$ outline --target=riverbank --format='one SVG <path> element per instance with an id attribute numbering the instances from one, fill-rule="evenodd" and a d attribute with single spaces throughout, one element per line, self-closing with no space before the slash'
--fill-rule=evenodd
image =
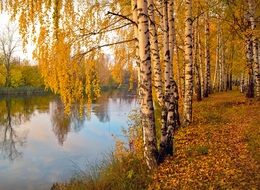
<path id="1" fill-rule="evenodd" d="M 14 95 L 12 96 L 21 95 L 28 95 L 45 94 L 49 94 L 50 92 L 50 90 L 46 90 L 45 88 L 41 87 L 35 87 L 28 86 L 24 87 L 19 87 L 15 88 L 7 87 L 1 87 L 0 90 L 0 96 L 10 96 Z"/>
<path id="2" fill-rule="evenodd" d="M 237 91 L 227 92 L 214 94 L 200 102 L 194 102 L 194 122 L 190 127 L 182 128 L 175 134 L 175 155 L 167 159 L 152 175 L 148 173 L 142 160 L 136 155 L 129 153 L 121 159 L 114 157 L 100 167 L 95 168 L 96 174 L 94 178 L 89 175 L 82 175 L 77 176 L 67 183 L 55 184 L 52 188 L 57 190 L 100 189 L 112 190 L 127 189 L 193 189 L 257 189 L 260 185 L 259 165 L 260 157 L 259 151 L 260 149 L 260 117 L 260 102 L 253 99 L 245 99 L 243 94 L 241 94 Z M 131 184 L 129 187 L 125 184 Z"/>

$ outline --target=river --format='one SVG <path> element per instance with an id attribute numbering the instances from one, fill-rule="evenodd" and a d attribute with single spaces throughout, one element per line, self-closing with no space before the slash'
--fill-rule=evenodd
<path id="1" fill-rule="evenodd" d="M 59 98 L 53 95 L 42 96 L 12 97 L 0 97 L 0 190 L 41 190 L 50 189 L 53 183 L 67 180 L 72 177 L 75 172 L 87 168 L 87 165 L 101 160 L 105 153 L 109 153 L 113 150 L 114 142 L 114 135 L 122 139 L 122 128 L 128 128 L 128 116 L 130 111 L 139 107 L 134 95 L 128 95 L 128 93 L 111 92 L 109 93 L 104 93 L 89 109 L 85 108 L 82 118 L 77 109 L 73 109 L 70 117 L 66 116 L 63 110 L 63 106 Z"/>

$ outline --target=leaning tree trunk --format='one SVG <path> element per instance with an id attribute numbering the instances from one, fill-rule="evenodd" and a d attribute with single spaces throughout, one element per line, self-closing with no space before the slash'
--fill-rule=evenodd
<path id="1" fill-rule="evenodd" d="M 209 18 L 208 13 L 206 13 L 205 24 L 205 82 L 204 97 L 208 97 L 208 96 L 210 92 L 210 58 L 209 41 Z"/>
<path id="2" fill-rule="evenodd" d="M 147 164 L 150 169 L 157 167 L 157 157 L 158 153 L 157 148 L 156 133 L 155 124 L 154 111 L 152 95 L 152 86 L 151 69 L 150 46 L 149 38 L 148 19 L 148 11 L 147 0 L 137 0 L 138 20 L 138 37 L 139 45 L 140 67 L 140 98 L 141 108 L 142 120 L 143 132 L 144 152 L 144 156 Z"/>
<path id="3" fill-rule="evenodd" d="M 185 125 L 189 125 L 192 121 L 192 101 L 193 91 L 193 87 L 192 58 L 192 1 L 190 0 L 185 0 L 185 15 L 186 19 L 185 24 L 185 85 L 184 104 L 184 123 Z"/>

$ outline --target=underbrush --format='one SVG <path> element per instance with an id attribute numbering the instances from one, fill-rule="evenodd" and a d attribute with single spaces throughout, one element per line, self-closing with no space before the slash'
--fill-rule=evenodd
<path id="1" fill-rule="evenodd" d="M 60 184 L 54 184 L 52 189 L 59 190 L 87 190 L 85 189 L 92 190 L 123 190 L 121 189 L 128 190 L 145 189 L 150 182 L 149 173 L 145 163 L 141 160 L 137 158 L 134 154 L 130 154 L 119 159 L 112 153 L 108 158 L 101 163 L 91 169 L 86 173 L 80 172 L 74 176 L 69 182 Z"/>

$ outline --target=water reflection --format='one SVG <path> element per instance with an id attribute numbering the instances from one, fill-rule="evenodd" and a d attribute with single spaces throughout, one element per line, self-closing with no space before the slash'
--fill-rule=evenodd
<path id="1" fill-rule="evenodd" d="M 79 110 L 77 106 L 72 107 L 71 114 L 69 117 L 64 111 L 64 107 L 60 99 L 56 98 L 56 100 L 52 102 L 51 107 L 50 105 L 51 115 L 51 120 L 53 128 L 53 131 L 57 138 L 60 145 L 64 145 L 63 144 L 66 139 L 67 134 L 73 129 L 75 132 L 79 132 L 83 127 L 84 122 L 85 118 L 84 116 L 80 116 Z"/>
<path id="2" fill-rule="evenodd" d="M 11 161 L 13 161 L 18 158 L 22 156 L 22 152 L 18 149 L 26 143 L 26 134 L 24 131 L 20 133 L 16 132 L 16 127 L 21 124 L 21 123 L 26 121 L 29 120 L 30 116 L 28 115 L 32 114 L 32 110 L 26 109 L 22 109 L 27 107 L 23 106 L 25 107 L 21 106 L 20 102 L 13 102 L 10 97 L 6 97 L 4 100 L 0 101 L 0 148 L 3 157 L 8 159 Z M 16 107 L 13 105 L 17 105 Z M 22 111 L 25 110 L 27 111 Z"/>
<path id="3" fill-rule="evenodd" d="M 92 104 L 90 110 L 87 105 L 83 112 L 83 116 L 80 116 L 78 108 L 76 104 L 72 109 L 71 115 L 69 116 L 64 113 L 64 107 L 61 101 L 58 97 L 52 95 L 32 97 L 31 96 L 23 97 L 0 97 L 0 156 L 11 161 L 21 157 L 23 153 L 21 148 L 26 145 L 28 130 L 23 130 L 22 128 L 24 123 L 30 122 L 30 118 L 34 116 L 37 113 L 46 113 L 50 115 L 50 119 L 52 126 L 52 130 L 56 137 L 59 145 L 63 145 L 67 137 L 70 132 L 80 132 L 84 127 L 87 121 L 91 121 L 91 117 L 95 116 L 102 123 L 110 123 L 112 113 L 122 109 L 125 110 L 131 104 L 135 103 L 135 99 L 134 95 L 129 95 L 129 92 L 123 92 L 112 91 L 103 94 L 96 102 Z M 116 114 L 125 118 L 126 116 L 119 112 Z"/>
<path id="4" fill-rule="evenodd" d="M 102 155 L 111 149 L 114 145 L 114 141 L 112 135 L 121 135 L 121 127 L 127 127 L 127 117 L 129 112 L 138 106 L 134 96 L 127 93 L 129 92 L 107 92 L 89 107 L 87 105 L 81 118 L 76 105 L 72 110 L 70 118 L 65 114 L 60 99 L 53 95 L 32 97 L 0 97 L 0 189 L 11 190 L 21 189 L 25 190 L 32 189 L 50 189 L 53 182 L 65 180 L 71 177 L 73 171 L 76 163 L 82 167 L 86 164 L 86 160 L 91 161 L 96 161 L 102 158 Z"/>

